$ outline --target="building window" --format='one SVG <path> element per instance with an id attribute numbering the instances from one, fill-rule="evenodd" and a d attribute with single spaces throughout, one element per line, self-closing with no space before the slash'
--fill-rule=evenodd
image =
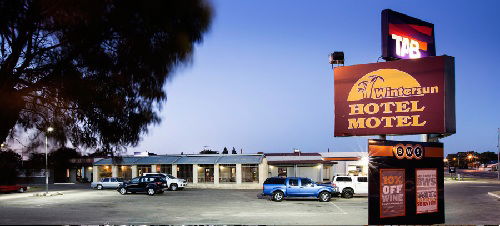
<path id="1" fill-rule="evenodd" d="M 112 171 L 111 166 L 106 165 L 104 166 L 98 166 L 98 174 L 99 178 L 110 177 L 112 176 Z"/>
<path id="2" fill-rule="evenodd" d="M 362 174 L 362 166 L 360 165 L 348 165 L 347 171 L 348 169 L 348 175 L 353 176 L 363 175 Z"/>
<path id="3" fill-rule="evenodd" d="M 122 179 L 128 180 L 132 178 L 132 170 L 130 166 L 118 166 L 118 176 L 116 177 L 124 178 Z"/>
<path id="4" fill-rule="evenodd" d="M 220 174 L 219 181 L 221 183 L 235 183 L 236 181 L 236 165 L 234 164 L 220 164 L 219 167 L 219 176 Z"/>
<path id="5" fill-rule="evenodd" d="M 257 164 L 242 164 L 242 182 L 258 183 L 259 181 L 259 173 L 258 168 L 259 168 Z M 285 174 L 286 176 L 286 173 Z"/>
<path id="6" fill-rule="evenodd" d="M 170 164 L 166 165 L 168 164 L 163 164 L 161 165 L 157 165 L 157 172 L 160 173 L 172 174 L 172 165 Z"/>
<path id="7" fill-rule="evenodd" d="M 279 167 L 278 170 L 278 176 L 281 177 L 287 177 L 287 167 Z"/>
<path id="8" fill-rule="evenodd" d="M 205 183 L 214 182 L 214 165 L 210 164 L 200 164 L 198 167 L 198 182 L 201 183 Z"/>
<path id="9" fill-rule="evenodd" d="M 180 164 L 178 165 L 177 166 L 177 178 L 183 179 L 187 181 L 188 182 L 193 182 L 193 166 L 189 164 Z"/>
<path id="10" fill-rule="evenodd" d="M 151 173 L 151 165 L 138 165 L 137 168 L 138 172 L 138 176 L 143 176 L 144 173 Z"/>

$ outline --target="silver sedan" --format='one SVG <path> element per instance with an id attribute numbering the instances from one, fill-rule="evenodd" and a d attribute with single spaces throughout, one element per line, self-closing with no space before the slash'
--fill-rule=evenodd
<path id="1" fill-rule="evenodd" d="M 102 178 L 100 181 L 91 183 L 91 188 L 100 190 L 106 188 L 111 188 L 115 189 L 119 187 L 122 183 L 123 185 L 123 178 L 111 177 L 105 177 L 107 178 Z"/>

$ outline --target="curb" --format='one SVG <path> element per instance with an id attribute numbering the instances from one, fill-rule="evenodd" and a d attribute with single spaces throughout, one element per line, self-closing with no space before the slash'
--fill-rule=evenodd
<path id="1" fill-rule="evenodd" d="M 500 199 L 500 195 L 498 194 L 496 194 L 492 192 L 488 192 L 488 195 L 495 197 L 499 199 Z"/>

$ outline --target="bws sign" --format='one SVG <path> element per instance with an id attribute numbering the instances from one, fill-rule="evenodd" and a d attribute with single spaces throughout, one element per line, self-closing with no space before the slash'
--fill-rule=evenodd
<path id="1" fill-rule="evenodd" d="M 414 145 L 410 144 L 405 145 L 401 144 L 397 144 L 397 145 L 393 147 L 394 156 L 399 159 L 412 159 L 421 160 L 424 155 L 424 148 L 419 144 Z"/>
<path id="2" fill-rule="evenodd" d="M 382 10 L 382 57 L 387 60 L 402 59 L 414 59 L 423 57 L 434 56 L 436 55 L 435 45 L 434 26 L 433 24 L 421 20 L 389 9 Z"/>
<path id="3" fill-rule="evenodd" d="M 388 62 L 339 67 L 334 68 L 335 108 L 335 136 L 357 136 L 387 134 L 391 135 L 414 134 L 455 134 L 454 77 L 454 58 L 446 56 L 430 57 L 411 60 L 401 60 Z"/>

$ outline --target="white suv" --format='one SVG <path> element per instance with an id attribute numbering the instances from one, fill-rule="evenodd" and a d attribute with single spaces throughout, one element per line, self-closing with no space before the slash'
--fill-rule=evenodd
<path id="1" fill-rule="evenodd" d="M 339 189 L 339 193 L 335 194 L 338 195 L 340 194 L 343 198 L 352 198 L 354 194 L 360 194 L 367 195 L 368 193 L 368 178 L 365 176 L 334 176 L 332 179 L 332 185 L 337 186 Z"/>
<path id="2" fill-rule="evenodd" d="M 143 176 L 160 176 L 164 178 L 167 182 L 167 185 L 168 189 L 173 191 L 180 190 L 184 189 L 186 187 L 187 183 L 184 179 L 179 179 L 169 174 L 161 173 L 144 173 Z"/>

